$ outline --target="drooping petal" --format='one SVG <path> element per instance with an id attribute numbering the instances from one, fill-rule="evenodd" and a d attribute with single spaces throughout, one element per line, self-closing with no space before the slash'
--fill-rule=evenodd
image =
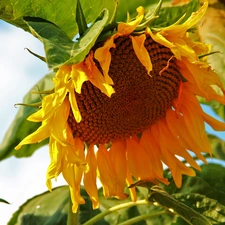
<path id="1" fill-rule="evenodd" d="M 152 69 L 152 65 L 150 57 L 148 52 L 144 45 L 144 43 L 146 39 L 146 35 L 144 34 L 143 34 L 139 36 L 130 36 L 130 37 L 132 41 L 133 46 L 135 53 L 137 56 L 139 60 L 145 67 L 148 72 L 149 75 Z"/>
<path id="2" fill-rule="evenodd" d="M 30 144 L 35 144 L 40 142 L 44 140 L 49 137 L 50 133 L 49 130 L 49 126 L 47 122 L 48 121 L 43 121 L 42 125 L 33 133 L 24 138 L 15 148 L 15 150 L 19 150 L 23 145 Z"/>
<path id="3" fill-rule="evenodd" d="M 113 143 L 109 151 L 109 154 L 112 162 L 113 170 L 114 170 L 118 180 L 117 187 L 115 187 L 119 193 L 123 193 L 124 191 L 125 186 L 126 182 L 127 169 L 126 150 L 125 142 L 124 141 L 121 141 L 117 142 L 113 142 Z M 125 195 L 124 196 L 125 198 Z"/>
<path id="4" fill-rule="evenodd" d="M 114 40 L 120 36 L 122 35 L 119 33 L 117 33 L 113 35 L 107 40 L 106 40 L 103 46 L 96 49 L 95 54 L 94 52 L 94 57 L 99 63 L 102 69 L 103 73 L 106 78 L 106 82 L 109 84 L 113 84 L 111 80 L 108 80 L 109 76 L 108 74 L 111 61 L 111 56 L 110 49 L 116 47 L 114 43 Z"/>
<path id="5" fill-rule="evenodd" d="M 68 127 L 67 120 L 69 115 L 70 109 L 70 107 L 69 100 L 66 98 L 60 107 L 55 111 L 53 116 L 52 119 L 50 127 L 49 125 L 49 130 L 51 134 L 52 137 L 56 140 L 62 145 L 65 146 L 69 144 L 67 134 L 68 136 Z"/>
<path id="6" fill-rule="evenodd" d="M 64 152 L 62 150 L 62 146 L 56 142 L 53 138 L 50 137 L 49 145 L 50 151 L 49 150 L 51 160 L 50 164 L 48 167 L 46 175 L 46 184 L 48 188 L 51 192 L 52 188 L 52 186 L 51 179 L 55 178 L 55 180 L 62 171 L 63 163 L 61 163 L 65 160 L 64 156 Z"/>
<path id="7" fill-rule="evenodd" d="M 145 180 L 149 181 L 153 183 L 157 183 L 153 174 L 153 169 L 151 165 L 151 161 L 150 161 L 148 156 L 145 151 L 143 146 L 142 146 L 131 138 L 130 138 L 126 140 L 127 151 L 127 155 L 128 167 L 131 173 L 136 179 L 141 180 Z M 148 171 L 147 173 L 145 172 Z"/>
<path id="8" fill-rule="evenodd" d="M 136 19 L 132 21 L 127 23 L 122 23 L 124 22 L 119 23 L 118 28 L 118 32 L 125 36 L 126 36 L 132 33 L 137 27 L 141 22 L 143 20 L 144 16 L 144 8 L 141 6 L 136 9 L 136 10 L 138 14 L 136 17 Z"/>
<path id="9" fill-rule="evenodd" d="M 219 131 L 225 131 L 225 123 L 217 120 L 211 116 L 206 113 L 202 111 L 202 117 L 203 117 L 205 122 L 209 124 L 214 130 Z"/>
<path id="10" fill-rule="evenodd" d="M 97 170 L 97 163 L 96 156 L 94 152 L 94 146 L 93 144 L 89 146 L 86 158 L 86 162 L 88 163 L 89 167 L 89 171 L 84 174 L 84 181 L 83 179 L 85 189 L 90 197 L 92 202 L 93 209 L 95 209 L 99 207 L 99 204 L 98 191 L 96 183 L 97 175 L 96 176 Z"/>
<path id="11" fill-rule="evenodd" d="M 88 80 L 87 74 L 85 72 L 83 68 L 83 62 L 82 62 L 78 64 L 74 64 L 72 67 L 72 70 L 71 75 L 72 81 L 74 86 L 73 87 L 76 92 L 80 94 L 81 93 L 81 89 L 84 82 Z"/>
<path id="12" fill-rule="evenodd" d="M 114 168 L 112 159 L 111 158 L 109 153 L 104 145 L 100 145 L 100 146 L 97 153 L 98 175 L 98 176 L 103 186 L 103 192 L 106 198 L 109 197 L 113 196 L 120 199 L 123 199 L 127 197 L 123 192 L 123 189 L 122 192 L 121 192 L 118 178 Z"/>
<path id="13" fill-rule="evenodd" d="M 67 163 L 64 167 L 62 171 L 63 176 L 69 185 L 71 197 L 72 203 L 73 204 L 72 209 L 73 212 L 76 213 L 78 208 L 79 204 L 84 204 L 85 202 L 84 198 L 80 195 L 80 184 L 82 176 L 83 171 L 79 169 L 76 165 L 69 163 Z"/>
<path id="14" fill-rule="evenodd" d="M 163 177 L 163 166 L 161 160 L 162 156 L 160 155 L 162 154 L 160 150 L 159 144 L 156 142 L 151 133 L 152 132 L 148 130 L 148 131 L 143 132 L 141 137 L 140 144 L 143 145 L 144 148 L 147 154 L 147 156 L 151 162 L 151 165 L 153 169 L 152 171 L 154 175 L 153 176 L 158 180 L 166 184 L 170 184 L 169 183 L 167 179 Z"/>

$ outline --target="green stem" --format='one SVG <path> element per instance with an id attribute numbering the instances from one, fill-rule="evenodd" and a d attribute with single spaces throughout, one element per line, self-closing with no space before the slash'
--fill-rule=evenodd
<path id="1" fill-rule="evenodd" d="M 133 206 L 149 204 L 147 200 L 138 200 L 140 201 L 132 202 L 125 203 L 115 206 L 114 206 L 103 212 L 94 217 L 82 225 L 92 225 L 98 221 L 103 218 L 107 215 L 111 213 L 119 210 L 122 209 L 128 208 Z"/>
<path id="2" fill-rule="evenodd" d="M 79 225 L 78 215 L 79 209 L 79 207 L 76 213 L 73 213 L 72 210 L 72 202 L 70 197 L 69 202 L 69 207 L 67 221 L 67 225 Z"/>
<path id="3" fill-rule="evenodd" d="M 164 210 L 162 211 L 150 214 L 148 214 L 137 216 L 126 221 L 118 224 L 119 225 L 130 225 L 146 219 L 157 216 L 162 215 L 168 212 Z"/>

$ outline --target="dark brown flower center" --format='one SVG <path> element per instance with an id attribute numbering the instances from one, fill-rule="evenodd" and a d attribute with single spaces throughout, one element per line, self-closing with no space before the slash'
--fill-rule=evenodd
<path id="1" fill-rule="evenodd" d="M 181 74 L 170 49 L 155 42 L 150 37 L 146 37 L 145 46 L 150 56 L 153 65 L 153 69 L 150 73 L 151 77 L 147 74 L 147 70 L 141 63 L 137 57 L 133 49 L 132 43 L 129 37 L 120 37 L 115 40 L 116 47 L 111 49 L 111 62 L 109 70 L 109 74 L 113 81 L 115 93 L 109 98 L 88 81 L 83 84 L 81 94 L 76 94 L 76 98 L 82 118 L 81 122 L 77 124 L 71 110 L 68 121 L 73 133 L 74 137 L 79 137 L 84 141 L 90 144 L 108 143 L 117 140 L 121 140 L 129 137 L 135 134 L 139 134 L 157 121 L 165 116 L 167 111 L 172 105 L 173 100 L 178 97 L 178 91 L 181 78 Z M 169 60 L 169 67 L 165 69 L 168 63 Z"/>

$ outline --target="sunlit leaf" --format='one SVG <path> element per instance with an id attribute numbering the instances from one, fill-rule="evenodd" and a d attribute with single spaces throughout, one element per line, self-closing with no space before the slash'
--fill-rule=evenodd
<path id="1" fill-rule="evenodd" d="M 206 218 L 196 211 L 187 205 L 182 203 L 182 202 L 177 200 L 167 193 L 164 189 L 159 186 L 155 185 L 157 186 L 153 186 L 150 190 L 150 195 L 148 200 L 155 203 L 159 204 L 164 207 L 171 211 L 173 213 L 175 213 L 182 217 L 183 219 L 191 224 L 196 225 L 211 225 L 211 224 Z"/>
<path id="2" fill-rule="evenodd" d="M 48 21 L 38 18 L 28 17 L 24 17 L 31 30 L 33 34 L 34 34 L 43 42 L 45 50 L 47 64 L 48 64 L 49 68 L 54 68 L 66 63 L 78 63 L 84 60 L 84 59 L 94 45 L 97 39 L 107 22 L 108 18 L 108 10 L 104 10 L 99 16 L 97 20 L 92 24 L 78 41 L 74 42 L 58 27 L 54 24 Z"/>
<path id="3" fill-rule="evenodd" d="M 176 199 L 180 201 L 189 205 L 195 210 L 205 217 L 210 221 L 210 224 L 220 224 L 225 223 L 225 206 L 221 204 L 216 200 L 215 199 L 207 198 L 206 196 L 199 194 L 191 193 L 193 194 L 178 194 L 176 195 Z"/>
<path id="4" fill-rule="evenodd" d="M 161 9 L 159 14 L 159 18 L 155 20 L 153 24 L 150 26 L 155 27 L 165 27 L 173 24 L 178 21 L 181 17 L 183 17 L 180 23 L 182 23 L 188 19 L 192 13 L 193 12 L 197 11 L 200 5 L 199 2 L 199 0 L 193 0 L 189 2 L 191 3 L 185 4 L 187 5 L 169 7 L 165 7 Z"/>
<path id="5" fill-rule="evenodd" d="M 201 166 L 203 172 L 197 172 L 196 176 L 192 177 L 184 176 L 182 186 L 179 190 L 171 179 L 171 185 L 164 187 L 173 197 L 180 201 L 181 201 L 199 213 L 205 216 L 211 223 L 220 224 L 225 221 L 225 169 L 223 166 L 216 164 L 205 165 Z"/>
<path id="6" fill-rule="evenodd" d="M 16 116 L 14 120 L 8 130 L 0 146 L 0 161 L 7 158 L 12 155 L 18 157 L 27 157 L 32 155 L 35 150 L 46 144 L 47 144 L 48 140 L 46 140 L 37 144 L 31 145 L 24 145 L 19 151 L 13 150 L 19 142 L 28 135 L 36 130 L 40 125 L 40 123 L 36 123 L 27 121 L 27 117 L 37 110 L 37 108 L 30 107 L 26 106 L 16 106 L 20 107 Z M 37 86 L 41 90 L 48 90 L 53 88 L 52 78 L 55 74 L 53 73 L 47 75 L 37 83 L 37 85 L 33 87 L 23 99 L 23 103 L 27 103 L 29 104 L 36 103 L 41 101 L 40 95 L 29 93 L 32 91 L 37 91 Z"/>
<path id="7" fill-rule="evenodd" d="M 27 24 L 23 20 L 24 16 L 34 17 L 38 17 L 49 21 L 55 24 L 63 31 L 67 34 L 71 40 L 78 32 L 76 21 L 76 9 L 77 1 L 75 0 L 52 1 L 40 0 L 5 0 L 0 0 L 0 19 L 4 19 L 3 20 L 21 28 L 27 31 L 29 31 Z M 87 23 L 92 23 L 104 8 L 108 9 L 109 13 L 111 19 L 115 6 L 115 1 L 109 0 L 95 0 L 97 1 L 82 0 L 81 4 Z"/>

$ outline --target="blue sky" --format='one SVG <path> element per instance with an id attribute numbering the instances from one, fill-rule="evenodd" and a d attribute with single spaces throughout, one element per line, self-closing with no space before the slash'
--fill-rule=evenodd
<path id="1" fill-rule="evenodd" d="M 20 29 L 0 21 L 0 47 L 1 51 L 0 58 L 0 65 L 1 77 L 0 88 L 1 92 L 0 99 L 1 108 L 0 113 L 0 122 L 1 126 L 0 133 L 0 142 L 2 141 L 6 131 L 17 112 L 18 108 L 13 107 L 15 103 L 22 102 L 23 97 L 33 85 L 47 73 L 49 72 L 46 64 L 36 58 L 23 49 L 28 48 L 36 53 L 40 55 L 44 55 L 42 44 L 30 34 Z M 0 197 L 10 202 L 11 205 L 0 204 L 1 220 L 1 224 L 6 224 L 10 217 L 18 208 L 22 204 L 29 198 L 47 190 L 45 183 L 45 173 L 49 162 L 48 147 L 44 147 L 39 150 L 30 158 L 17 159 L 13 157 L 0 163 L 0 178 L 1 182 L 0 189 Z M 225 132 L 219 132 L 215 133 L 208 125 L 207 130 L 209 133 L 213 133 L 225 140 Z M 65 184 L 64 180 L 60 177 L 57 183 L 54 183 L 54 186 Z M 216 116 L 209 107 L 204 106 L 205 111 Z"/>
<path id="2" fill-rule="evenodd" d="M 46 64 L 30 54 L 23 48 L 28 48 L 40 55 L 44 55 L 42 43 L 27 32 L 1 21 L 0 22 L 0 65 L 1 77 L 0 88 L 1 92 L 0 97 L 0 103 L 1 107 L 0 112 L 0 122 L 1 126 L 0 133 L 0 144 L 3 139 L 4 135 L 18 110 L 13 104 L 22 102 L 24 96 L 32 86 L 36 84 L 45 74 L 49 72 Z M 10 202 L 10 205 L 0 204 L 1 219 L 0 224 L 2 225 L 7 224 L 12 215 L 18 208 L 22 204 L 29 198 L 47 190 L 45 183 L 45 175 L 47 167 L 49 163 L 49 158 L 48 147 L 47 146 L 38 150 L 32 157 L 19 159 L 12 157 L 4 161 L 0 162 L 0 178 L 1 182 L 0 189 L 0 197 Z M 64 180 L 60 177 L 57 183 L 54 183 L 54 186 L 58 185 L 65 184 Z"/>

